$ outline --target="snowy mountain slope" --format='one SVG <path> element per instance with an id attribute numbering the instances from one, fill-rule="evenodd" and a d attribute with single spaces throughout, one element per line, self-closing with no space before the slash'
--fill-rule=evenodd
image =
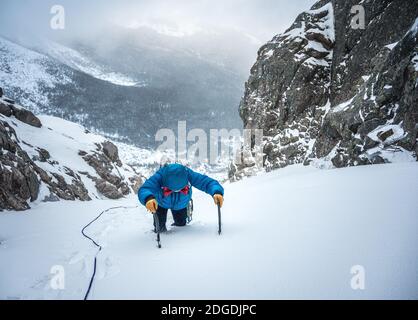
<path id="1" fill-rule="evenodd" d="M 41 52 L 45 53 L 39 53 L 12 42 L 0 36 L 0 79 L 4 86 L 6 84 L 8 88 L 13 88 L 18 89 L 27 96 L 32 96 L 32 102 L 37 102 L 38 104 L 47 103 L 41 89 L 46 89 L 53 90 L 58 83 L 63 84 L 71 83 L 73 75 L 70 70 L 74 69 L 104 81 L 123 86 L 143 86 L 140 82 L 127 76 L 101 66 L 75 50 L 64 46 L 58 43 L 50 41 L 44 41 Z M 70 67 L 66 68 L 62 65 Z"/>
<path id="2" fill-rule="evenodd" d="M 19 102 L 37 113 L 40 105 L 47 105 L 51 103 L 50 99 L 43 92 L 47 90 L 53 91 L 58 84 L 63 85 L 67 85 L 72 82 L 72 74 L 70 70 L 61 67 L 59 63 L 56 63 L 46 56 L 25 48 L 1 37 L 0 38 L 0 87 L 6 88 L 9 93 L 19 97 Z"/>
<path id="3" fill-rule="evenodd" d="M 125 164 L 119 159 L 117 147 L 113 143 L 102 136 L 90 132 L 80 125 L 58 118 L 50 116 L 37 116 L 6 98 L 0 98 L 0 210 L 5 209 L 24 210 L 29 208 L 29 202 L 68 200 L 89 200 L 93 198 L 100 199 L 104 197 L 119 198 L 131 192 L 128 185 L 134 184 L 138 177 L 130 166 Z"/>
<path id="4" fill-rule="evenodd" d="M 177 129 L 177 121 L 187 120 L 188 126 L 208 130 L 213 127 L 214 122 L 218 128 L 233 128 L 240 127 L 238 116 L 234 107 L 238 104 L 242 89 L 243 76 L 239 77 L 237 73 L 201 58 L 189 52 L 179 51 L 169 52 L 162 47 L 154 46 L 141 48 L 122 41 L 116 45 L 110 40 L 102 47 L 97 43 L 98 50 L 93 46 L 85 44 L 64 45 L 50 42 L 35 51 L 0 37 L 0 85 L 8 96 L 37 114 L 41 113 L 55 116 L 79 123 L 91 130 L 102 132 L 105 136 L 142 147 L 155 147 L 156 143 L 154 137 L 157 130 L 163 128 Z"/>
<path id="5" fill-rule="evenodd" d="M 98 257 L 98 268 L 90 299 L 154 298 L 167 299 L 263 299 L 292 298 L 381 299 L 418 299 L 418 257 L 416 248 L 418 221 L 416 214 L 418 202 L 413 193 L 418 187 L 418 165 L 414 163 L 354 167 L 335 170 L 319 170 L 312 167 L 292 166 L 225 186 L 225 205 L 223 209 L 223 234 L 218 237 L 216 209 L 211 198 L 199 192 L 195 193 L 194 223 L 182 229 L 173 229 L 167 234 L 162 235 L 162 249 L 156 248 L 155 235 L 151 233 L 152 217 L 143 207 L 138 208 L 136 196 L 121 201 L 107 200 L 89 202 L 43 203 L 36 205 L 29 214 L 20 215 L 0 213 L 0 298 L 5 299 L 80 299 L 84 296 L 92 270 L 95 247 L 80 234 L 80 229 L 103 210 L 112 207 L 123 206 L 128 207 L 110 210 L 85 231 L 104 246 Z M 349 271 L 356 265 L 364 266 L 365 273 L 365 290 L 353 290 L 349 284 L 353 276 Z M 65 290 L 53 290 L 50 285 L 52 266 L 63 266 L 65 273 Z"/>

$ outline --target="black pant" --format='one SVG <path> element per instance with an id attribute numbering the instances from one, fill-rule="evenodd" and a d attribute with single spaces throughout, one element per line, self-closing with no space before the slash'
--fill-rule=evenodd
<path id="1" fill-rule="evenodd" d="M 186 208 L 179 210 L 175 210 L 171 209 L 172 214 L 174 221 L 174 225 L 177 226 L 184 226 L 186 225 L 187 215 L 187 206 Z M 168 209 L 158 206 L 157 212 L 154 214 L 157 214 L 160 230 L 160 231 L 164 231 L 166 230 L 166 226 L 167 214 Z M 155 221 L 154 223 L 154 227 L 156 230 Z"/>

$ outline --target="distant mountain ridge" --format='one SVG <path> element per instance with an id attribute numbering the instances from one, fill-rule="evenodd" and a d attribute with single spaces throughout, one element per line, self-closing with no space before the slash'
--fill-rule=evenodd
<path id="1" fill-rule="evenodd" d="M 61 117 L 107 134 L 115 139 L 135 144 L 142 147 L 155 147 L 154 134 L 160 128 L 177 129 L 177 120 L 187 120 L 189 127 L 195 127 L 207 130 L 211 128 L 235 128 L 241 126 L 236 110 L 242 91 L 242 84 L 247 73 L 238 58 L 241 54 L 238 50 L 230 57 L 209 47 L 205 49 L 205 39 L 199 39 L 200 44 L 196 44 L 195 49 L 189 47 L 182 41 L 196 41 L 189 39 L 176 40 L 151 30 L 130 31 L 115 29 L 114 34 L 100 37 L 93 43 L 83 40 L 60 43 L 48 42 L 36 48 L 29 49 L 0 37 L 0 83 L 10 96 L 36 113 L 43 113 Z M 244 35 L 240 41 L 253 41 Z M 249 57 L 243 59 L 249 62 Z"/>

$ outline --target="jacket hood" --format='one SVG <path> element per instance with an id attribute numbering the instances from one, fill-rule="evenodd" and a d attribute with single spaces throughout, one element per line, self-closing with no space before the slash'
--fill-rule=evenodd
<path id="1" fill-rule="evenodd" d="M 177 164 L 170 164 L 162 168 L 162 179 L 163 187 L 166 187 L 173 191 L 177 191 L 182 189 L 189 183 L 188 178 L 187 169 L 183 165 Z"/>

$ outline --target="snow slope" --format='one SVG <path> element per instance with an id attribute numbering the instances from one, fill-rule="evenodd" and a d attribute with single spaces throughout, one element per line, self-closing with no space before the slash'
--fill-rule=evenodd
<path id="1" fill-rule="evenodd" d="M 217 298 L 253 299 L 302 298 L 312 299 L 331 298 L 365 299 L 418 298 L 418 234 L 417 199 L 414 195 L 418 187 L 418 163 L 398 163 L 329 170 L 320 170 L 313 167 L 292 166 L 225 186 L 225 205 L 223 209 L 223 234 L 218 237 L 216 208 L 209 196 L 195 192 L 195 211 L 193 224 L 181 229 L 177 228 L 162 236 L 162 249 L 156 248 L 155 235 L 150 232 L 153 217 L 138 206 L 135 197 L 121 201 L 97 200 L 85 203 L 77 202 L 40 203 L 27 213 L 0 213 L 0 299 L 81 299 L 86 291 L 96 249 L 80 232 L 81 228 L 103 210 L 115 206 L 129 207 L 110 210 L 85 231 L 104 247 L 98 257 L 98 273 L 91 292 L 91 299 L 128 298 L 196 299 Z M 54 290 L 50 288 L 51 268 L 55 265 L 63 265 L 65 272 L 65 290 Z M 353 290 L 349 284 L 353 275 L 349 272 L 354 265 L 362 265 L 365 270 L 365 290 Z"/>
<path id="2" fill-rule="evenodd" d="M 106 70 L 109 69 L 94 62 L 86 56 L 75 50 L 55 42 L 48 42 L 44 49 L 51 57 L 72 68 L 93 76 L 95 78 L 109 82 L 121 86 L 146 86 L 146 83 L 134 79 L 128 76 L 112 70 Z"/>

